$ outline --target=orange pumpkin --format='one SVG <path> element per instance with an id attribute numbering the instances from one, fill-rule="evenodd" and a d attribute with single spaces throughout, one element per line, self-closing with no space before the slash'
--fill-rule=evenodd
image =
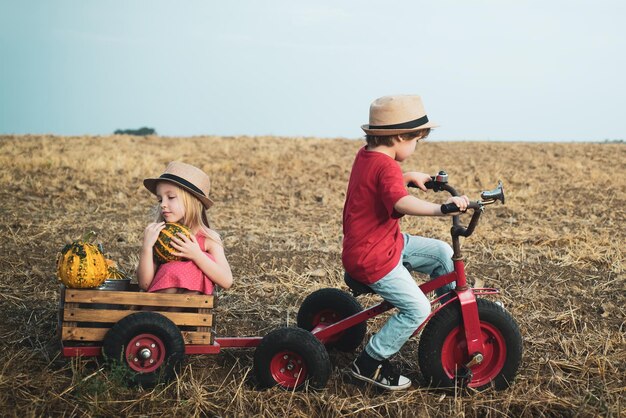
<path id="1" fill-rule="evenodd" d="M 57 275 L 60 281 L 66 286 L 70 288 L 92 288 L 100 286 L 108 276 L 108 266 L 104 255 L 97 245 L 87 242 L 88 237 L 64 246 L 57 260 Z"/>

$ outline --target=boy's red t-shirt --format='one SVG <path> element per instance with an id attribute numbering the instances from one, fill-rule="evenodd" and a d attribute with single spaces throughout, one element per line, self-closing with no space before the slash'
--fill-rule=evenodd
<path id="1" fill-rule="evenodd" d="M 397 201 L 408 194 L 399 164 L 392 158 L 385 154 L 373 151 L 367 151 L 364 146 L 358 152 L 353 165 L 348 186 L 343 213 L 343 229 L 344 233 L 342 259 L 345 270 L 352 278 L 366 284 L 374 283 L 390 272 L 399 263 L 404 244 L 403 237 L 400 231 L 399 220 L 403 215 L 394 210 L 394 206 Z"/>

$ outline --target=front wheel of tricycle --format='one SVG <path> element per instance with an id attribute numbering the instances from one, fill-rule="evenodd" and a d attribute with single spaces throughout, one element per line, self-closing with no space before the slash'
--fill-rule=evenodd
<path id="1" fill-rule="evenodd" d="M 274 330 L 264 337 L 254 353 L 254 370 L 258 385 L 262 388 L 269 388 L 277 385 L 283 389 L 292 390 L 299 390 L 309 387 L 313 389 L 321 389 L 325 387 L 331 372 L 331 366 L 328 354 L 323 344 L 308 331 L 294 327 L 286 327 Z"/>
<path id="2" fill-rule="evenodd" d="M 104 339 L 103 346 L 103 353 L 108 362 L 114 367 L 121 366 L 123 371 L 127 373 L 131 382 L 146 387 L 151 387 L 160 382 L 167 382 L 174 378 L 184 359 L 185 347 L 183 338 L 179 329 L 172 321 L 160 314 L 151 312 L 139 312 L 122 318 L 109 330 Z"/>
<path id="3" fill-rule="evenodd" d="M 510 386 L 517 372 L 521 360 L 522 350 L 522 338 L 517 324 L 508 312 L 494 302 L 483 299 L 476 299 L 480 322 L 481 335 L 483 346 L 483 359 L 481 363 L 470 367 L 472 376 L 468 382 L 464 382 L 468 387 L 479 391 L 492 387 L 500 391 Z M 420 369 L 427 383 L 437 387 L 451 388 L 460 384 L 456 378 L 470 360 L 468 353 L 460 305 L 453 303 L 443 308 L 429 321 L 420 338 L 418 353 Z"/>

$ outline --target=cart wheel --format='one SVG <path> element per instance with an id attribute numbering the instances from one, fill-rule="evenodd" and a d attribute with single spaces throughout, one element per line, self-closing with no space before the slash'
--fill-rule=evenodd
<path id="1" fill-rule="evenodd" d="M 300 328 L 292 327 L 278 328 L 266 335 L 256 349 L 254 355 L 254 368 L 257 381 L 260 387 L 267 388 L 277 385 L 287 390 L 300 390 L 307 386 L 314 389 L 321 389 L 325 387 L 331 372 L 331 366 L 328 354 L 323 344 L 309 332 Z"/>
<path id="2" fill-rule="evenodd" d="M 466 383 L 468 387 L 478 390 L 484 390 L 492 385 L 497 391 L 507 388 L 513 381 L 521 360 L 522 350 L 522 338 L 517 324 L 508 312 L 493 302 L 483 299 L 476 299 L 479 313 L 482 340 L 484 347 L 483 360 L 480 364 L 471 367 L 471 379 Z M 455 377 L 463 374 L 464 365 L 468 363 L 469 359 L 462 320 L 460 305 L 455 303 L 445 307 L 430 320 L 421 335 L 418 352 L 420 369 L 427 382 L 437 387 L 455 387 Z"/>
<path id="3" fill-rule="evenodd" d="M 128 316 L 122 319 L 113 326 L 105 336 L 103 346 L 103 353 L 108 360 L 122 365 L 133 375 L 132 382 L 145 387 L 151 387 L 160 382 L 166 382 L 174 378 L 182 363 L 185 350 L 184 341 L 179 329 L 172 321 L 160 314 L 151 312 L 140 312 Z"/>
<path id="4" fill-rule="evenodd" d="M 329 325 L 362 311 L 362 307 L 358 301 L 351 295 L 339 289 L 331 288 L 324 288 L 316 291 L 310 294 L 303 302 L 298 312 L 297 319 L 298 327 L 311 331 L 319 324 L 325 324 Z M 336 348 L 341 351 L 348 352 L 358 348 L 365 337 L 367 330 L 367 325 L 365 321 L 331 337 L 325 344 L 327 349 Z"/>

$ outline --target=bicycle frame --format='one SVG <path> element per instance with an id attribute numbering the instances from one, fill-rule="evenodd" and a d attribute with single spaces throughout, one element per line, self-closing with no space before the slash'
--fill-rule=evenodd
<path id="1" fill-rule="evenodd" d="M 452 272 L 420 285 L 420 289 L 426 294 L 446 284 L 457 282 L 453 297 L 433 311 L 414 333 L 413 336 L 417 335 L 432 317 L 445 306 L 458 300 L 461 306 L 465 336 L 466 336 L 468 355 L 471 358 L 484 349 L 480 338 L 480 322 L 476 302 L 476 295 L 498 294 L 499 290 L 492 288 L 485 288 L 473 289 L 468 287 L 465 274 L 464 261 L 460 259 L 454 261 L 455 270 Z M 331 324 L 320 323 L 311 332 L 324 344 L 334 336 L 361 322 L 366 321 L 394 308 L 393 304 L 384 301 L 351 316 Z M 431 305 L 438 303 L 445 295 L 431 301 Z"/>

